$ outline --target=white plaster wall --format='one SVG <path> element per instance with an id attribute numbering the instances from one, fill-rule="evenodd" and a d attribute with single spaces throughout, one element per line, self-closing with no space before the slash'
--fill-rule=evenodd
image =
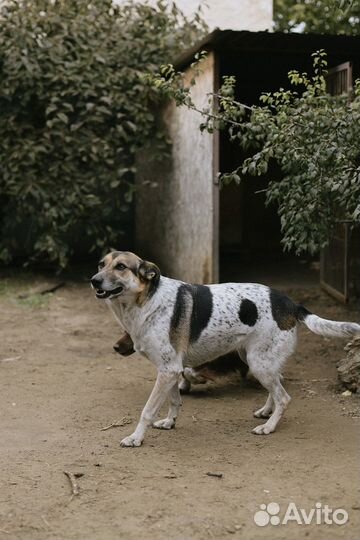
<path id="1" fill-rule="evenodd" d="M 201 119 L 200 114 L 182 107 L 176 107 L 174 103 L 169 103 L 163 113 L 163 119 L 172 142 L 172 158 L 169 163 L 155 167 L 150 165 L 145 154 L 139 163 L 138 188 L 136 207 L 136 228 L 137 250 L 141 256 L 149 256 L 159 264 L 164 273 L 172 277 L 195 283 L 211 282 L 217 278 L 214 264 L 217 260 L 214 243 L 217 231 L 216 187 L 214 183 L 214 135 L 198 130 Z M 192 92 L 192 99 L 198 107 L 205 106 L 207 98 L 206 94 L 213 91 L 214 79 L 214 57 L 211 52 L 202 65 L 202 71 Z M 157 182 L 157 188 L 150 186 L 153 181 Z M 192 76 L 189 70 L 187 76 Z"/>
<path id="2" fill-rule="evenodd" d="M 191 15 L 200 5 L 202 8 L 203 17 L 208 24 L 210 32 L 217 27 L 221 29 L 259 31 L 272 29 L 273 11 L 273 0 L 175 0 L 175 2 L 182 11 L 187 15 Z M 125 0 L 113 0 L 118 4 Z M 149 0 L 150 4 L 156 2 L 156 0 Z M 170 5 L 174 2 L 171 0 L 167 0 Z"/>
<path id="3" fill-rule="evenodd" d="M 273 10 L 273 0 L 206 0 L 205 2 L 200 0 L 175 0 L 177 5 L 188 15 L 192 13 L 200 4 L 203 8 L 203 15 L 210 28 L 210 31 L 217 27 L 221 29 L 244 30 L 258 31 L 272 28 Z"/>

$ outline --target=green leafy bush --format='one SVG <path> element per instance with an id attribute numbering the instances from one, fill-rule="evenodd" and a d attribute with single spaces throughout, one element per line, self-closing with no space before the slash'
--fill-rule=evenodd
<path id="1" fill-rule="evenodd" d="M 64 267 L 79 246 L 83 251 L 98 250 L 117 242 L 133 197 L 134 155 L 149 139 L 156 140 L 158 153 L 166 152 L 166 141 L 157 128 L 149 102 L 154 93 L 143 75 L 155 71 L 161 63 L 173 58 L 179 49 L 192 43 L 204 30 L 199 14 L 189 21 L 175 7 L 169 8 L 160 0 L 154 8 L 145 3 L 112 4 L 111 0 L 6 0 L 1 3 L 0 48 L 0 260 L 7 263 L 19 254 L 31 260 L 47 260 Z"/>
<path id="2" fill-rule="evenodd" d="M 211 111 L 208 106 L 201 111 L 205 120 L 199 127 L 212 132 L 217 129 L 226 129 L 231 139 L 251 156 L 243 161 L 239 150 L 239 168 L 220 177 L 224 185 L 233 181 L 240 183 L 247 175 L 258 176 L 267 174 L 271 162 L 276 162 L 281 172 L 277 180 L 270 176 L 266 194 L 266 204 L 276 203 L 281 221 L 283 248 L 287 250 L 293 249 L 297 254 L 304 252 L 314 253 L 327 244 L 336 222 L 340 217 L 360 224 L 360 81 L 356 82 L 353 99 L 347 95 L 331 96 L 326 93 L 325 75 L 327 64 L 325 51 L 320 51 L 313 54 L 314 76 L 292 70 L 289 74 L 291 90 L 280 88 L 277 92 L 264 94 L 261 99 L 263 105 L 250 107 L 237 102 L 234 98 L 236 80 L 233 76 L 225 77 L 218 95 L 212 95 L 215 106 Z M 195 108 L 188 89 L 183 86 L 180 74 L 165 65 L 154 78 L 153 84 L 159 89 L 163 88 L 164 95 L 175 99 L 177 104 Z"/>
<path id="3" fill-rule="evenodd" d="M 356 35 L 360 35 L 360 0 L 274 0 L 274 16 L 275 30 L 287 32 L 296 31 L 319 33 Z"/>

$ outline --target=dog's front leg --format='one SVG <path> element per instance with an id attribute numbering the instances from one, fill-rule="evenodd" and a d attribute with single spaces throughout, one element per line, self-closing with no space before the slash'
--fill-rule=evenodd
<path id="1" fill-rule="evenodd" d="M 147 428 L 152 425 L 157 416 L 159 411 L 170 391 L 178 381 L 179 372 L 172 371 L 170 372 L 159 372 L 153 389 L 149 398 L 143 410 L 138 424 L 134 432 L 130 435 L 122 440 L 120 444 L 125 447 L 136 447 L 142 444 Z"/>

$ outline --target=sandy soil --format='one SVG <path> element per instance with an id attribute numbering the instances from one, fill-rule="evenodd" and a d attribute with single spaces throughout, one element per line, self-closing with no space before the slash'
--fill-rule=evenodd
<path id="1" fill-rule="evenodd" d="M 95 299 L 85 283 L 67 282 L 65 287 L 46 297 L 35 295 L 21 301 L 16 296 L 30 286 L 29 281 L 3 279 L 0 291 L 0 359 L 1 381 L 0 408 L 0 538 L 26 540 L 59 539 L 63 540 L 168 539 L 172 540 L 242 538 L 249 540 L 262 539 L 309 538 L 317 540 L 339 538 L 350 540 L 360 538 L 359 473 L 359 397 L 343 397 L 337 388 L 336 363 L 343 355 L 344 342 L 321 339 L 302 328 L 298 352 L 286 368 L 285 385 L 293 400 L 278 431 L 267 437 L 251 435 L 251 430 L 258 422 L 251 413 L 265 401 L 265 392 L 255 384 L 237 381 L 213 383 L 198 388 L 185 398 L 176 429 L 169 432 L 150 430 L 143 446 L 137 449 L 120 449 L 119 440 L 132 431 L 154 381 L 154 369 L 146 360 L 134 355 L 125 359 L 112 352 L 112 346 L 118 336 L 117 325 L 104 305 Z M 262 503 L 277 502 L 282 516 L 291 501 L 308 512 L 317 502 L 347 509 L 350 518 L 346 525 L 300 525 L 296 524 L 257 526 L 252 518 Z M 339 306 L 315 288 L 290 291 L 293 297 L 323 316 L 347 320 L 360 320 L 359 312 Z M 73 498 L 65 470 L 79 474 L 80 494 Z M 102 427 L 128 417 L 131 424 L 101 432 Z M 207 473 L 223 474 L 220 479 Z"/>

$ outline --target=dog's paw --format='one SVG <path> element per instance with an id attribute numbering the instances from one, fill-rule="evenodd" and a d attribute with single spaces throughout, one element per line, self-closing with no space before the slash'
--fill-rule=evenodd
<path id="1" fill-rule="evenodd" d="M 256 426 L 251 432 L 257 435 L 267 435 L 275 431 L 275 428 L 273 428 L 266 423 Z"/>
<path id="2" fill-rule="evenodd" d="M 184 378 L 182 378 L 179 383 L 178 386 L 180 393 L 185 394 L 189 393 L 191 389 L 191 383 Z"/>
<path id="3" fill-rule="evenodd" d="M 263 407 L 253 413 L 253 416 L 257 418 L 269 418 L 271 415 L 271 411 L 269 412 Z"/>
<path id="4" fill-rule="evenodd" d="M 135 436 L 136 435 L 132 434 L 123 439 L 120 443 L 120 446 L 125 447 L 137 447 L 141 446 L 143 441 Z"/>
<path id="5" fill-rule="evenodd" d="M 175 421 L 174 419 L 164 418 L 166 419 L 159 420 L 153 423 L 153 427 L 157 429 L 164 429 L 169 430 L 175 427 Z"/>

